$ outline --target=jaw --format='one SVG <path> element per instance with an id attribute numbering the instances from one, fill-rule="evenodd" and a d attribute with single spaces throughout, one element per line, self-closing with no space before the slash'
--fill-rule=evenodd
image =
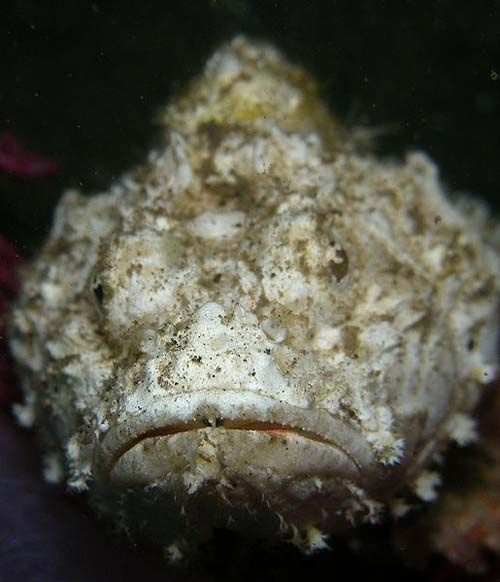
<path id="1" fill-rule="evenodd" d="M 357 430 L 325 411 L 295 407 L 268 397 L 253 394 L 251 399 L 240 391 L 229 394 L 225 391 L 222 399 L 217 399 L 217 394 L 192 394 L 183 398 L 183 415 L 173 406 L 161 406 L 125 420 L 111 429 L 98 445 L 94 471 L 97 481 L 114 490 L 161 491 L 163 497 L 173 499 L 181 510 L 197 514 L 215 511 L 215 519 L 231 520 L 240 507 L 251 508 L 252 512 L 266 517 L 280 515 L 291 521 L 304 525 L 316 523 L 350 505 L 353 499 L 353 489 L 362 490 L 375 480 L 378 472 L 369 445 Z"/>
<path id="2" fill-rule="evenodd" d="M 316 521 L 320 513 L 321 500 L 336 505 L 350 495 L 345 483 L 358 482 L 361 470 L 348 455 L 333 444 L 307 436 L 288 428 L 272 428 L 252 422 L 252 428 L 241 428 L 235 424 L 229 428 L 211 427 L 184 430 L 168 434 L 145 437 L 134 444 L 116 460 L 109 473 L 109 481 L 120 488 L 147 488 L 153 486 L 175 499 L 189 512 L 193 512 L 192 503 L 196 506 L 195 514 L 204 506 L 214 504 L 218 506 L 218 513 L 229 516 L 239 507 L 248 506 L 257 514 L 273 512 L 296 520 Z"/>

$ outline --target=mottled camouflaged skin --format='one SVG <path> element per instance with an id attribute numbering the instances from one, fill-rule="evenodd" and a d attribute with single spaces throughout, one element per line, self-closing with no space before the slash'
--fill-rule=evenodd
<path id="1" fill-rule="evenodd" d="M 214 54 L 199 77 L 165 110 L 165 147 L 103 194 L 86 199 L 77 192 L 65 193 L 57 209 L 52 232 L 36 260 L 23 272 L 23 292 L 11 316 L 11 345 L 23 382 L 27 405 L 17 409 L 20 420 L 38 426 L 46 446 L 46 478 L 65 479 L 72 489 L 88 490 L 96 505 L 127 530 L 137 530 L 167 547 L 171 558 L 179 557 L 184 539 L 207 535 L 213 525 L 255 530 L 260 537 L 282 535 L 309 551 L 325 545 L 325 534 L 367 520 L 376 521 L 387 504 L 401 508 L 400 491 L 409 486 L 423 499 L 433 499 L 438 478 L 427 470 L 432 459 L 451 439 L 463 444 L 474 438 L 474 425 L 469 415 L 496 370 L 499 230 L 480 203 L 466 199 L 450 201 L 440 184 L 435 166 L 421 152 L 408 155 L 404 163 L 384 161 L 356 150 L 355 139 L 328 114 L 306 72 L 287 63 L 274 48 L 239 37 Z"/>

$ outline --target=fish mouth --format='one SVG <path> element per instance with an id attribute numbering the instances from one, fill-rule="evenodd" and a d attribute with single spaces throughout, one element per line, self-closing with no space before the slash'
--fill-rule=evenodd
<path id="1" fill-rule="evenodd" d="M 174 399 L 146 409 L 139 415 L 132 416 L 111 428 L 97 445 L 94 466 L 96 476 L 107 481 L 129 485 L 155 482 L 163 475 L 178 474 L 207 456 L 206 450 L 210 449 L 210 456 L 224 466 L 215 477 L 228 473 L 244 473 L 250 465 L 259 472 L 272 470 L 273 474 L 331 476 L 341 477 L 360 484 L 376 469 L 371 447 L 356 428 L 323 409 L 306 409 L 260 394 L 244 394 L 241 390 L 230 393 L 226 390 L 221 396 L 213 393 L 183 395 L 182 400 Z M 175 408 L 175 402 L 182 402 L 182 408 Z"/>
<path id="2" fill-rule="evenodd" d="M 280 438 L 289 440 L 293 437 L 295 441 L 301 441 L 318 444 L 336 449 L 340 453 L 349 461 L 355 471 L 361 473 L 361 467 L 358 461 L 346 449 L 335 442 L 331 441 L 312 431 L 271 422 L 215 419 L 214 425 L 208 418 L 201 421 L 158 427 L 146 431 L 138 435 L 123 445 L 115 454 L 109 465 L 110 474 L 112 474 L 116 466 L 123 457 L 137 445 L 151 439 L 170 438 L 177 435 L 199 431 L 208 432 L 207 429 L 220 433 L 224 431 L 237 431 L 241 437 L 244 433 L 260 433 L 271 438 Z"/>

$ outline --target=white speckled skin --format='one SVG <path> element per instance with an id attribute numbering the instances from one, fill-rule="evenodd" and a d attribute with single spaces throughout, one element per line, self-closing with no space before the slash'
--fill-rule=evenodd
<path id="1" fill-rule="evenodd" d="M 23 381 L 27 405 L 18 409 L 19 417 L 38 426 L 45 442 L 50 475 L 63 474 L 71 489 L 88 490 L 95 503 L 127 529 L 137 528 L 179 556 L 179 539 L 203 536 L 213 526 L 225 525 L 246 530 L 256 523 L 258 536 L 282 536 L 310 551 L 325 546 L 324 533 L 366 520 L 376 520 L 383 508 L 408 484 L 430 499 L 428 463 L 452 438 L 463 444 L 475 436 L 469 415 L 496 369 L 499 230 L 478 202 L 447 199 L 434 166 L 422 153 L 410 154 L 404 163 L 382 161 L 356 150 L 353 138 L 327 113 L 305 72 L 288 64 L 275 49 L 238 37 L 210 58 L 203 73 L 165 112 L 165 149 L 152 153 L 148 162 L 104 194 L 88 198 L 69 191 L 60 202 L 49 239 L 23 277 L 23 292 L 11 316 L 11 344 Z"/>

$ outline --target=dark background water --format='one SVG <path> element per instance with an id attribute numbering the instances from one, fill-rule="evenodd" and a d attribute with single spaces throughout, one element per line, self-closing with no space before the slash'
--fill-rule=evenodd
<path id="1" fill-rule="evenodd" d="M 498 209 L 500 174 L 500 6 L 498 2 L 410 1 L 257 1 L 235 0 L 64 2 L 3 0 L 0 7 L 0 131 L 7 130 L 21 138 L 24 144 L 61 161 L 61 172 L 53 178 L 21 180 L 0 173 L 0 231 L 28 255 L 35 251 L 49 226 L 54 205 L 65 188 L 78 187 L 89 193 L 105 190 L 125 169 L 140 162 L 159 136 L 154 116 L 182 84 L 199 70 L 212 50 L 239 31 L 270 40 L 316 75 L 330 106 L 346 124 L 375 126 L 383 130 L 377 146 L 382 155 L 401 156 L 410 149 L 424 149 L 434 158 L 449 189 L 473 192 Z M 117 541 L 78 503 L 48 489 L 39 480 L 37 457 L 30 439 L 2 415 L 0 494 L 0 581 L 22 577 L 27 581 L 118 580 L 148 576 L 148 580 L 195 579 L 285 580 L 329 577 L 337 580 L 382 575 L 388 580 L 457 579 L 440 568 L 416 572 L 405 569 L 386 546 L 362 560 L 351 557 L 339 543 L 337 551 L 313 560 L 302 558 L 292 551 L 270 552 L 245 548 L 231 536 L 220 535 L 210 550 L 202 573 L 164 571 L 156 555 Z"/>

